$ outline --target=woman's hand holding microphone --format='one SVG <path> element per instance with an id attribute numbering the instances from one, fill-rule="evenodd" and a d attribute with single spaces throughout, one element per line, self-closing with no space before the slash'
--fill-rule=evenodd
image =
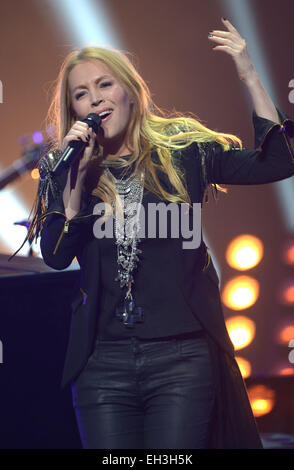
<path id="1" fill-rule="evenodd" d="M 62 144 L 61 151 L 64 152 L 65 150 L 72 141 L 78 140 L 82 140 L 86 146 L 83 152 L 80 153 L 79 160 L 78 172 L 82 174 L 84 170 L 86 170 L 89 161 L 93 152 L 95 141 L 96 135 L 92 128 L 88 126 L 88 124 L 82 121 L 76 121 L 67 134 L 64 138 Z"/>
<path id="2" fill-rule="evenodd" d="M 69 219 L 73 217 L 78 213 L 80 209 L 81 195 L 83 182 L 86 174 L 86 170 L 94 149 L 96 134 L 92 128 L 85 122 L 80 121 L 76 121 L 62 141 L 61 151 L 64 152 L 65 150 L 72 141 L 82 140 L 86 146 L 80 153 L 77 159 L 71 167 L 68 173 L 67 182 L 63 194 L 63 199 L 66 217 Z"/>

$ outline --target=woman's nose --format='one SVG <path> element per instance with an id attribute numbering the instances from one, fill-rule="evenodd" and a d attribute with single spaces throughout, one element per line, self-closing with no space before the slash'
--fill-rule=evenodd
<path id="1" fill-rule="evenodd" d="M 95 88 L 89 90 L 90 94 L 90 96 L 91 102 L 93 106 L 97 106 L 103 101 L 103 97 L 99 89 Z"/>
<path id="2" fill-rule="evenodd" d="M 92 97 L 92 105 L 95 106 L 99 106 L 99 105 L 103 100 L 102 98 L 98 97 Z"/>

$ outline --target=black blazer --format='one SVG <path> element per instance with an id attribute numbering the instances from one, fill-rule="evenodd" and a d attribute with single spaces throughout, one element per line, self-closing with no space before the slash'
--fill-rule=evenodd
<path id="1" fill-rule="evenodd" d="M 45 263 L 54 269 L 61 270 L 69 266 L 76 255 L 80 268 L 80 285 L 74 296 L 72 303 L 72 316 L 69 339 L 61 386 L 63 387 L 78 376 L 86 364 L 93 350 L 97 332 L 96 328 L 101 290 L 101 282 L 99 260 L 99 240 L 93 236 L 93 223 L 97 215 L 93 215 L 93 209 L 98 199 L 83 192 L 81 210 L 73 219 L 66 220 L 62 196 L 66 178 L 64 175 L 55 181 L 60 190 L 59 195 L 49 198 L 49 206 L 42 218 L 44 222 L 41 233 L 41 250 Z M 192 203 L 202 203 L 205 190 L 210 183 L 247 185 L 252 184 L 262 184 L 281 180 L 290 177 L 294 174 L 294 154 L 289 138 L 294 136 L 294 123 L 282 112 L 277 110 L 281 119 L 281 125 L 260 117 L 253 110 L 253 121 L 255 133 L 255 149 L 233 147 L 225 153 L 219 144 L 211 143 L 201 146 L 195 143 L 175 155 L 186 174 L 187 186 Z M 174 263 L 173 275 L 177 277 L 185 299 L 194 314 L 201 323 L 209 336 L 229 357 L 234 358 L 234 349 L 226 329 L 219 291 L 219 280 L 208 250 L 203 241 L 197 249 L 182 249 L 183 238 L 175 239 L 174 248 L 170 255 Z M 158 175 L 163 184 L 169 185 L 166 175 L 159 171 Z"/>

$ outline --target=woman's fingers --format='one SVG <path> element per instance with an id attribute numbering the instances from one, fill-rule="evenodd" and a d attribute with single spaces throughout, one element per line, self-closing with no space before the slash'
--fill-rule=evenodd
<path id="1" fill-rule="evenodd" d="M 87 138 L 89 135 L 91 138 L 92 133 L 92 129 L 88 127 L 89 126 L 85 123 L 81 123 L 77 122 L 72 128 L 73 133 L 76 135 L 77 135 L 77 133 L 82 136 L 84 136 Z"/>
<path id="2" fill-rule="evenodd" d="M 221 19 L 222 21 L 229 31 L 230 31 L 238 35 L 239 35 L 239 33 L 235 27 L 231 24 L 229 20 L 222 18 Z"/>
<path id="3" fill-rule="evenodd" d="M 240 44 L 235 40 L 227 36 L 227 37 L 222 36 L 220 33 L 217 33 L 213 32 L 211 37 L 210 35 L 209 38 L 212 41 L 217 42 L 220 46 L 224 45 L 229 46 L 233 49 L 237 51 L 239 50 L 240 46 Z"/>
<path id="4" fill-rule="evenodd" d="M 91 128 L 90 129 L 86 123 L 80 123 L 76 122 L 65 137 L 64 139 L 64 143 L 67 144 L 72 140 L 76 140 L 80 139 L 85 142 L 87 143 L 90 139 L 90 138 L 94 136 L 94 133 Z"/>
<path id="5" fill-rule="evenodd" d="M 68 134 L 67 138 L 76 137 L 78 137 L 82 139 L 82 140 L 86 140 L 89 134 L 86 130 L 86 132 L 79 130 L 73 130 Z"/>
<path id="6" fill-rule="evenodd" d="M 96 135 L 94 131 L 88 125 L 88 124 L 81 121 L 76 121 L 71 128 L 63 140 L 61 150 L 64 151 L 71 141 L 76 141 L 81 140 L 86 144 L 85 149 L 81 158 L 85 157 L 86 160 L 88 160 L 92 154 L 95 142 Z"/>
<path id="7" fill-rule="evenodd" d="M 235 63 L 239 77 L 243 81 L 248 80 L 255 72 L 254 64 L 253 63 L 248 50 L 246 41 L 242 38 L 237 30 L 229 21 L 222 18 L 222 21 L 226 27 L 228 31 L 223 31 L 217 30 L 211 31 L 208 37 L 211 41 L 215 42 L 217 45 L 213 47 L 214 52 L 219 50 L 231 55 Z"/>
<path id="8" fill-rule="evenodd" d="M 235 27 L 231 24 L 229 20 L 221 18 L 228 31 L 216 30 L 211 31 L 208 37 L 211 40 L 213 40 L 219 43 L 219 45 L 225 45 L 230 47 L 236 50 L 243 47 L 245 42 Z"/>

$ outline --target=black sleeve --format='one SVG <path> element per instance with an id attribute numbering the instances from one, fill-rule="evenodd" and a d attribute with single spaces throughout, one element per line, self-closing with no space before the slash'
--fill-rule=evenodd
<path id="1" fill-rule="evenodd" d="M 59 199 L 59 210 L 57 213 L 56 209 L 57 201 L 55 201 L 54 210 L 49 205 L 48 214 L 45 216 L 40 236 L 40 247 L 43 259 L 46 264 L 54 269 L 61 270 L 67 268 L 78 254 L 80 247 L 81 249 L 82 227 L 72 221 L 75 219 L 68 220 L 66 217 L 62 199 Z"/>
<path id="2" fill-rule="evenodd" d="M 48 156 L 42 164 L 43 173 L 40 170 L 41 182 L 41 191 L 44 196 L 46 201 L 45 206 L 46 210 L 41 217 L 42 222 L 42 226 L 40 234 L 40 248 L 45 263 L 49 266 L 55 269 L 60 270 L 67 268 L 76 256 L 78 257 L 84 244 L 86 235 L 89 233 L 89 223 L 93 217 L 93 211 L 91 210 L 90 197 L 87 193 L 82 192 L 81 209 L 72 219 L 67 219 L 63 201 L 63 191 L 66 184 L 67 176 L 66 172 L 59 177 L 52 178 L 50 171 L 46 166 L 48 162 Z"/>
<path id="3" fill-rule="evenodd" d="M 205 157 L 206 183 L 241 185 L 261 184 L 279 181 L 294 175 L 294 151 L 290 141 L 290 137 L 294 137 L 294 122 L 289 119 L 287 115 L 277 109 L 281 121 L 281 125 L 267 119 L 260 117 L 253 110 L 253 122 L 255 134 L 255 149 L 240 148 L 233 145 L 228 151 L 224 151 L 222 147 L 219 143 L 214 143 L 208 146 Z"/>

